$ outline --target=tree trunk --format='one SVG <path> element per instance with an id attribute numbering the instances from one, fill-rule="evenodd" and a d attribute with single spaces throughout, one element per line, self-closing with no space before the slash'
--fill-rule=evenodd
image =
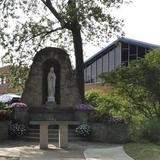
<path id="1" fill-rule="evenodd" d="M 83 52 L 82 41 L 80 27 L 76 27 L 78 26 L 74 27 L 74 29 L 72 29 L 73 40 L 74 46 L 75 55 L 76 67 L 76 78 L 78 87 L 82 102 L 84 101 L 84 71 L 83 56 Z"/>

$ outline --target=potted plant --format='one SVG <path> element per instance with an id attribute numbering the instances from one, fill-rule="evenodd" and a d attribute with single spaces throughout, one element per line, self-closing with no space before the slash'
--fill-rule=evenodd
<path id="1" fill-rule="evenodd" d="M 12 120 L 11 122 L 10 120 L 9 127 L 8 133 L 9 131 L 9 136 L 11 136 L 13 138 L 17 138 L 21 137 L 25 135 L 27 131 L 25 124 L 23 124 L 23 123 L 16 120 Z"/>
<path id="2" fill-rule="evenodd" d="M 76 135 L 86 140 L 87 139 L 88 141 L 90 134 L 91 136 L 91 131 L 92 131 L 90 126 L 86 123 L 82 123 L 84 124 L 79 125 L 76 129 L 75 131 Z"/>
<path id="3" fill-rule="evenodd" d="M 28 113 L 28 107 L 25 103 L 19 102 L 15 102 L 17 103 L 13 103 L 8 107 L 11 111 L 11 118 L 12 120 L 16 120 L 23 123 L 23 124 L 27 125 L 28 123 L 29 116 Z"/>

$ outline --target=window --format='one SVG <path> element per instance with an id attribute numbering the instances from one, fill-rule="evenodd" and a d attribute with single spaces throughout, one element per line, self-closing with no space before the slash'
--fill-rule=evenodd
<path id="1" fill-rule="evenodd" d="M 91 81 L 92 83 L 96 83 L 97 79 L 97 76 L 96 78 L 97 74 L 96 71 L 97 73 L 96 67 L 96 63 L 95 61 L 92 65 L 92 72 Z"/>
<path id="2" fill-rule="evenodd" d="M 130 57 L 132 55 L 136 55 L 137 47 L 134 45 L 130 45 Z"/>
<path id="3" fill-rule="evenodd" d="M 99 76 L 102 72 L 102 57 L 98 59 L 97 62 L 97 82 L 101 82 L 101 78 L 99 78 Z"/>
<path id="4" fill-rule="evenodd" d="M 108 64 L 109 66 L 108 61 L 108 54 L 107 54 L 103 56 L 103 72 L 108 72 Z"/>
<path id="5" fill-rule="evenodd" d="M 145 48 L 141 47 L 138 47 L 138 57 L 139 57 L 143 58 L 145 54 Z"/>
<path id="6" fill-rule="evenodd" d="M 20 78 L 18 78 L 18 84 L 22 84 L 22 79 Z"/>
<path id="7" fill-rule="evenodd" d="M 85 84 L 87 80 L 86 76 L 87 78 L 87 69 L 85 67 L 84 72 L 84 78 Z"/>
<path id="8" fill-rule="evenodd" d="M 115 58 L 114 54 L 114 50 L 113 50 L 109 52 L 109 71 L 113 70 L 114 68 L 114 58 Z"/>
<path id="9" fill-rule="evenodd" d="M 7 79 L 5 75 L 3 78 L 3 84 L 6 84 L 6 79 Z"/>
<path id="10" fill-rule="evenodd" d="M 91 65 L 87 67 L 87 72 L 86 83 L 91 83 Z"/>

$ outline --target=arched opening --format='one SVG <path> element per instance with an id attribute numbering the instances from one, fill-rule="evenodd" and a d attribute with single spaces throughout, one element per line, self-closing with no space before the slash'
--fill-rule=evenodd
<path id="1" fill-rule="evenodd" d="M 42 70 L 43 70 L 43 80 L 42 89 L 43 93 L 42 91 L 43 96 L 41 97 L 43 97 L 42 101 L 44 105 L 47 101 L 48 94 L 48 90 L 47 77 L 51 67 L 54 67 L 54 71 L 56 76 L 55 94 L 55 100 L 57 104 L 60 104 L 60 80 L 61 82 L 60 75 L 60 65 L 58 61 L 54 59 L 49 59 L 44 62 Z"/>

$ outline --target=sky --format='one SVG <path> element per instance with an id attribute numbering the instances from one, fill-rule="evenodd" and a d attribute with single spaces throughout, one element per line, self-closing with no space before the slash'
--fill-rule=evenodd
<path id="1" fill-rule="evenodd" d="M 160 45 L 160 19 L 159 14 L 160 0 L 133 0 L 131 1 L 133 2 L 128 5 L 122 6 L 121 9 L 116 10 L 114 13 L 117 17 L 124 19 L 124 25 L 123 30 L 125 33 L 125 37 L 133 39 L 150 43 Z M 84 60 L 86 60 L 96 53 L 102 49 L 102 48 L 88 44 L 84 46 Z M 110 43 L 117 39 L 115 37 L 109 40 Z M 105 44 L 104 44 L 103 48 L 107 46 L 109 44 L 107 43 Z"/>
<path id="2" fill-rule="evenodd" d="M 150 43 L 160 45 L 160 15 L 159 17 L 160 0 L 133 0 L 131 1 L 133 2 L 128 5 L 122 6 L 122 8 L 116 11 L 115 14 L 117 16 L 120 18 L 124 19 L 124 25 L 123 30 L 125 33 L 125 37 L 133 39 Z M 84 59 L 86 60 L 97 52 L 103 48 L 101 48 L 88 45 L 85 49 L 85 54 Z M 117 39 L 113 38 L 109 41 L 110 43 Z M 106 47 L 108 45 L 107 43 L 102 47 Z"/>

